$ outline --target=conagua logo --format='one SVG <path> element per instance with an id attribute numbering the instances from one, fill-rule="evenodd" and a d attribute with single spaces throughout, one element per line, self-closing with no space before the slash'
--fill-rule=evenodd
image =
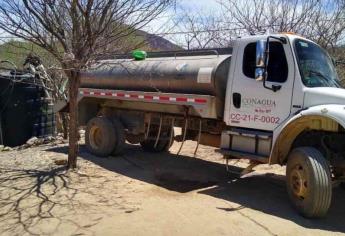
<path id="1" fill-rule="evenodd" d="M 276 102 L 274 100 L 266 99 L 250 98 L 242 98 L 242 104 L 245 106 L 259 106 L 274 107 L 276 106 Z"/>

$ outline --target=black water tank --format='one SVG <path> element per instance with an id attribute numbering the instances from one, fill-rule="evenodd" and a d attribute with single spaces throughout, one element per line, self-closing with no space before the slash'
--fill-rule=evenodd
<path id="1" fill-rule="evenodd" d="M 22 81 L 18 75 L 14 78 L 11 76 L 0 75 L 0 113 L 2 132 L 3 145 L 12 147 L 24 144 L 29 139 L 34 136 L 39 137 L 53 135 L 55 131 L 55 116 L 52 110 L 52 101 L 46 98 L 44 90 L 42 87 L 35 83 L 35 78 L 26 76 Z"/>

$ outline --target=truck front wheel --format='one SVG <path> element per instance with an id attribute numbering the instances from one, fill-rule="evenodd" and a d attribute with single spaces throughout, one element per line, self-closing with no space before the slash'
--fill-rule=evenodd
<path id="1" fill-rule="evenodd" d="M 316 149 L 312 147 L 301 147 L 293 150 L 289 156 L 286 170 L 287 182 L 287 190 L 291 201 L 295 208 L 304 216 L 310 218 L 316 218 L 324 216 L 327 212 L 330 206 L 332 194 L 332 186 L 331 175 L 329 165 L 321 153 Z"/>
<path id="2" fill-rule="evenodd" d="M 116 147 L 116 143 L 115 140 L 116 136 L 114 127 L 112 122 L 108 119 L 104 117 L 95 117 L 88 122 L 86 130 L 85 139 L 85 143 L 87 148 L 89 152 L 97 156 L 106 157 L 110 155 Z"/>

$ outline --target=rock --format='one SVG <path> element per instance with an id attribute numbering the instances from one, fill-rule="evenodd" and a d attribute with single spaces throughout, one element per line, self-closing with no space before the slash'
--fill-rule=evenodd
<path id="1" fill-rule="evenodd" d="M 54 145 L 56 141 L 61 140 L 62 140 L 57 143 L 64 143 L 63 141 L 63 138 L 58 136 L 46 136 L 48 137 L 40 138 L 34 137 L 30 138 L 27 142 L 19 147 L 17 148 L 20 150 L 28 148 L 35 146 L 39 146 L 44 144 L 48 144 L 50 143 Z"/>
<path id="2" fill-rule="evenodd" d="M 62 139 L 61 140 L 57 140 L 52 143 L 53 145 L 57 145 L 66 143 L 66 141 Z"/>
<path id="3" fill-rule="evenodd" d="M 4 147 L 5 149 L 4 145 L 0 145 L 0 152 L 3 151 Z"/>
<path id="4" fill-rule="evenodd" d="M 41 145 L 45 143 L 45 139 L 43 138 L 38 138 L 35 143 L 35 145 Z"/>
<path id="5" fill-rule="evenodd" d="M 21 150 L 31 147 L 30 146 L 30 145 L 26 143 L 27 144 L 24 144 L 20 146 L 16 149 Z"/>
<path id="6" fill-rule="evenodd" d="M 52 142 L 53 140 L 53 138 L 49 136 L 50 137 L 45 137 L 42 142 L 43 144 L 47 144 Z"/>
<path id="7" fill-rule="evenodd" d="M 50 136 L 44 138 L 44 143 L 48 143 L 52 142 L 56 140 L 56 137 Z"/>
<path id="8" fill-rule="evenodd" d="M 4 151 L 11 151 L 14 150 L 10 147 L 5 147 L 1 150 Z"/>
<path id="9" fill-rule="evenodd" d="M 67 160 L 65 159 L 62 159 L 58 160 L 54 160 L 54 163 L 57 165 L 66 165 L 67 164 Z"/>
<path id="10" fill-rule="evenodd" d="M 31 146 L 35 145 L 38 140 L 38 138 L 37 137 L 33 137 L 31 138 L 25 143 Z"/>

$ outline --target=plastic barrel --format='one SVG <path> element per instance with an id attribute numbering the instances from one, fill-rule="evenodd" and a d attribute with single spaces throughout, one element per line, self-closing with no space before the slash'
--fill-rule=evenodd
<path id="1" fill-rule="evenodd" d="M 53 135 L 55 134 L 55 115 L 53 112 L 53 107 L 51 99 L 46 98 L 44 90 L 42 87 L 23 82 L 19 83 L 13 83 L 8 79 L 0 76 L 0 101 L 1 121 L 3 137 L 3 144 L 7 146 L 18 146 L 24 144 L 29 139 L 34 136 L 39 137 L 43 137 Z"/>

